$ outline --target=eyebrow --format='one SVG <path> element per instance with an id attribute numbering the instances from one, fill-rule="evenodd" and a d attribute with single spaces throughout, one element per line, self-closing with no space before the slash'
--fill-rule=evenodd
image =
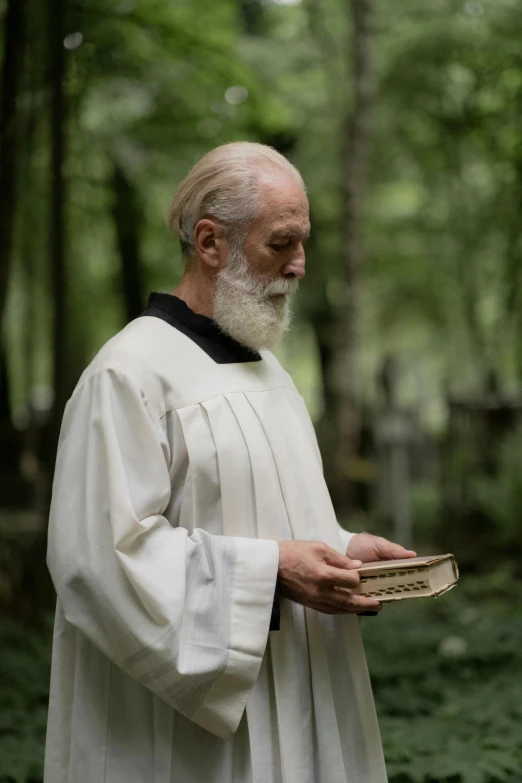
<path id="1" fill-rule="evenodd" d="M 294 230 L 290 229 L 282 229 L 278 230 L 276 229 L 271 233 L 270 237 L 293 238 L 297 238 L 301 237 L 304 239 L 308 239 L 310 235 L 310 229 L 304 234 L 298 229 Z"/>

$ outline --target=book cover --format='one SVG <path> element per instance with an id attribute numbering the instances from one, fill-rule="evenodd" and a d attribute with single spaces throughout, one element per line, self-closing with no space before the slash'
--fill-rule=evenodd
<path id="1" fill-rule="evenodd" d="M 361 581 L 357 592 L 362 595 L 372 596 L 381 602 L 388 602 L 421 597 L 435 597 L 446 592 L 457 584 L 459 576 L 457 562 L 452 554 L 417 557 L 399 560 L 379 561 L 366 563 L 358 569 Z"/>

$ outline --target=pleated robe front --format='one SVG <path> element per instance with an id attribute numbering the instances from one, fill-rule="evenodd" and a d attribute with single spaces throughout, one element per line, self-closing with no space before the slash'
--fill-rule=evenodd
<path id="1" fill-rule="evenodd" d="M 319 540 L 344 553 L 351 536 L 338 526 L 324 479 L 315 434 L 302 398 L 273 355 L 264 351 L 260 362 L 218 365 L 185 335 L 159 319 L 144 316 L 129 325 L 105 346 L 84 373 L 66 409 L 59 445 L 50 521 L 48 562 L 58 596 L 55 626 L 44 783 L 384 783 L 386 775 L 370 682 L 356 616 L 327 616 L 282 598 L 280 631 L 268 632 L 278 564 L 278 540 Z"/>

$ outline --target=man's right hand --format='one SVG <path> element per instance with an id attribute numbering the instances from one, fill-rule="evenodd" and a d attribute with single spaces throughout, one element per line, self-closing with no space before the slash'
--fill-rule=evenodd
<path id="1" fill-rule="evenodd" d="M 327 614 L 359 613 L 365 611 L 379 612 L 383 606 L 375 599 L 354 594 L 351 590 L 358 586 L 360 579 L 357 569 L 362 563 L 339 553 L 324 543 L 315 541 L 279 541 L 279 565 L 278 576 L 281 595 L 301 604 Z"/>

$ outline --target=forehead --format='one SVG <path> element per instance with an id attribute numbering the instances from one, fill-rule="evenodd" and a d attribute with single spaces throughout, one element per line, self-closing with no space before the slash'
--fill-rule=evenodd
<path id="1" fill-rule="evenodd" d="M 261 187 L 262 209 L 256 224 L 259 229 L 274 233 L 307 234 L 309 230 L 309 209 L 307 197 L 300 185 L 288 176 L 275 178 L 263 183 Z"/>

